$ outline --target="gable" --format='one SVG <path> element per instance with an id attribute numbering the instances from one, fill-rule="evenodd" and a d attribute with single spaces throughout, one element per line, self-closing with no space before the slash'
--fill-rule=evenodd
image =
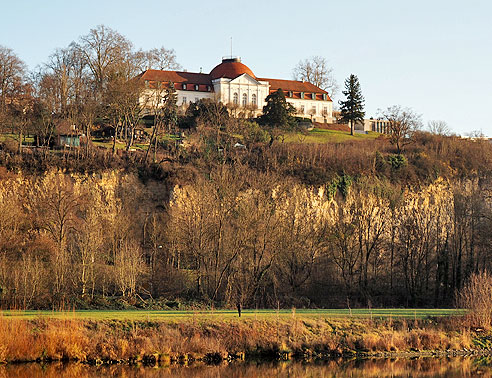
<path id="1" fill-rule="evenodd" d="M 230 81 L 231 84 L 241 84 L 258 85 L 262 85 L 261 83 L 246 73 L 243 74 Z"/>

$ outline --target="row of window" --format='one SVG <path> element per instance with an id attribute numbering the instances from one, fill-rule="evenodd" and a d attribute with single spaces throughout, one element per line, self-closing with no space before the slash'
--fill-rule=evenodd
<path id="1" fill-rule="evenodd" d="M 305 92 L 300 92 L 300 98 L 305 100 L 306 96 Z M 312 93 L 311 92 L 310 97 L 312 100 L 316 100 L 316 93 Z M 288 91 L 287 96 L 288 94 L 288 97 L 292 98 L 294 94 L 293 91 Z M 322 94 L 322 98 L 325 102 L 328 99 L 327 94 Z"/>
<path id="2" fill-rule="evenodd" d="M 243 93 L 242 98 L 242 106 L 245 107 L 248 105 L 248 97 L 247 93 Z M 236 91 L 233 95 L 233 104 L 235 105 L 239 105 L 239 96 L 237 92 Z M 251 99 L 251 105 L 256 106 L 257 106 L 257 96 L 256 94 L 252 94 Z"/>
<path id="3" fill-rule="evenodd" d="M 192 90 L 199 91 L 199 84 L 191 84 L 183 83 L 182 85 L 182 89 L 185 90 Z M 316 93 L 310 93 L 309 96 L 312 100 L 316 100 Z M 300 92 L 300 96 L 301 100 L 306 98 L 306 93 L 304 92 Z M 287 92 L 288 97 L 292 98 L 294 94 L 293 90 Z M 325 102 L 328 99 L 327 94 L 322 94 L 322 98 Z M 211 90 L 211 86 L 207 84 L 206 89 L 209 93 Z M 149 80 L 145 80 L 145 85 L 148 89 L 149 87 Z M 161 82 L 157 82 L 157 88 L 161 88 Z"/>
<path id="4" fill-rule="evenodd" d="M 300 105 L 299 112 L 301 114 L 306 114 L 306 110 L 304 105 Z M 313 105 L 309 113 L 313 115 L 317 113 L 317 109 L 315 105 Z M 322 113 L 324 115 L 328 115 L 328 108 L 327 106 L 323 106 Z"/>
<path id="5" fill-rule="evenodd" d="M 183 97 L 182 100 L 182 105 L 186 105 L 187 103 L 187 97 Z M 199 100 L 198 96 L 197 98 L 196 96 L 194 100 L 195 102 L 196 104 Z"/>
<path id="6" fill-rule="evenodd" d="M 193 88 L 195 91 L 199 91 L 199 85 L 197 84 L 193 84 Z M 188 88 L 188 84 L 184 83 L 182 85 L 182 89 L 185 90 L 189 89 Z M 211 86 L 207 85 L 207 91 L 211 91 Z M 190 85 L 190 90 L 191 88 L 191 83 Z"/>
<path id="7" fill-rule="evenodd" d="M 243 93 L 242 98 L 242 106 L 245 107 L 248 105 L 248 97 L 246 93 Z M 233 93 L 233 105 L 239 105 L 239 97 L 238 93 Z M 251 105 L 257 107 L 257 98 L 256 94 L 252 94 L 251 99 Z M 317 109 L 316 105 L 313 105 L 309 114 L 317 114 Z M 300 105 L 299 109 L 301 114 L 306 114 L 306 110 L 304 105 Z M 324 115 L 328 115 L 328 107 L 323 105 L 322 114 Z M 182 105 L 186 105 L 188 102 L 187 97 L 182 97 Z M 195 102 L 199 101 L 199 97 L 195 97 Z M 373 127 L 374 129 L 374 122 Z"/>
<path id="8" fill-rule="evenodd" d="M 182 85 L 182 89 L 185 90 L 192 90 L 199 91 L 200 87 L 199 84 L 191 84 L 183 83 Z M 150 82 L 149 80 L 145 80 L 145 87 L 148 88 L 150 87 Z M 161 84 L 163 84 L 159 81 L 153 83 L 156 83 L 157 88 L 161 88 Z M 206 88 L 206 89 L 209 93 L 212 89 L 210 85 L 207 85 Z"/>

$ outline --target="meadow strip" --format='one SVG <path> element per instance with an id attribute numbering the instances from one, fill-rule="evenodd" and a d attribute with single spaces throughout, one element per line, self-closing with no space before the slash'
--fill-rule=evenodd
<path id="1" fill-rule="evenodd" d="M 322 357 L 363 354 L 423 352 L 429 351 L 447 353 L 451 351 L 482 349 L 475 341 L 477 334 L 460 325 L 459 321 L 448 318 L 440 320 L 371 319 L 363 318 L 316 318 L 302 317 L 293 312 L 290 317 L 280 317 L 213 320 L 203 318 L 179 319 L 163 321 L 62 319 L 38 318 L 30 320 L 0 316 L 0 361 L 5 362 L 70 360 L 91 363 L 102 362 L 121 363 L 190 360 L 210 361 L 251 356 L 275 358 L 308 357 Z"/>

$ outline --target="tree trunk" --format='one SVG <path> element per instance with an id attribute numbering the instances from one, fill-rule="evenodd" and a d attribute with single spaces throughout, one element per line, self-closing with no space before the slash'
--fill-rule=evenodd
<path id="1" fill-rule="evenodd" d="M 22 154 L 22 142 L 23 134 L 21 130 L 19 132 L 19 139 L 18 150 L 18 154 Z"/>

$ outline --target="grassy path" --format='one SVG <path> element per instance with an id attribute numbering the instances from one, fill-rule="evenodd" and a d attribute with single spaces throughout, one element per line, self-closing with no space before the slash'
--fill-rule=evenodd
<path id="1" fill-rule="evenodd" d="M 212 311 L 208 310 L 186 311 L 164 310 L 88 310 L 62 311 L 27 311 L 7 310 L 0 312 L 0 316 L 8 318 L 27 319 L 33 319 L 43 317 L 47 318 L 70 319 L 101 320 L 137 320 L 168 321 L 194 319 L 209 319 L 218 320 L 237 319 L 238 315 L 235 310 L 218 310 Z M 463 314 L 465 310 L 447 309 L 350 309 L 289 309 L 287 310 L 243 310 L 242 318 L 257 319 L 292 318 L 293 316 L 305 318 L 345 318 L 349 317 L 358 318 L 398 318 L 421 319 L 427 317 L 438 317 Z"/>

